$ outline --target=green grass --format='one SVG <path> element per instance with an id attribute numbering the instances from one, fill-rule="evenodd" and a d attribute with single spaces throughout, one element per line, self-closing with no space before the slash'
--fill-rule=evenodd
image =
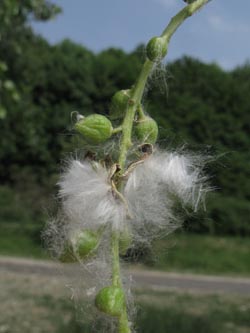
<path id="1" fill-rule="evenodd" d="M 192 333 L 196 332 L 209 333 L 250 333 L 250 312 L 249 299 L 239 299 L 235 300 L 220 296 L 200 296 L 170 293 L 164 293 L 160 295 L 153 294 L 144 295 L 143 300 L 139 301 L 137 318 L 135 320 L 135 324 L 136 332 L 141 333 Z M 60 303 L 62 311 L 71 313 L 71 320 L 66 324 L 60 325 L 55 332 L 65 333 L 69 332 L 74 333 L 87 333 L 92 332 L 92 325 L 80 320 L 79 314 L 76 321 L 75 312 L 71 304 L 61 300 L 57 307 L 60 310 Z M 94 324 L 98 332 L 102 332 L 102 320 Z M 50 308 L 54 309 L 56 305 L 50 299 Z M 60 322 L 54 318 L 54 324 Z M 171 300 L 171 302 L 165 302 L 166 299 Z"/>
<path id="2" fill-rule="evenodd" d="M 135 328 L 137 333 L 192 333 L 196 332 L 207 333 L 250 333 L 250 299 L 244 298 L 231 297 L 223 295 L 200 295 L 182 294 L 171 292 L 145 292 L 137 295 L 137 314 L 134 321 Z M 42 291 L 33 293 L 26 289 L 16 290 L 12 285 L 11 292 L 8 296 L 14 296 L 15 302 L 15 307 L 12 306 L 12 313 L 1 312 L 0 327 L 8 327 L 8 331 L 1 330 L 1 332 L 30 333 L 40 333 L 44 332 L 51 333 L 88 333 L 93 332 L 93 325 L 95 328 L 94 332 L 111 332 L 105 322 L 105 315 L 98 320 L 96 314 L 91 322 L 88 313 L 91 309 L 84 309 L 84 302 L 81 298 L 79 305 L 75 307 L 72 301 L 61 295 L 48 294 Z M 2 302 L 6 302 L 7 308 L 11 300 L 2 298 Z"/>
<path id="3" fill-rule="evenodd" d="M 250 252 L 250 238 L 230 237 L 223 237 L 193 234 L 176 234 L 164 239 L 159 240 L 155 243 L 152 258 L 156 258 L 149 262 L 149 266 L 159 269 L 169 271 L 175 271 L 208 274 L 250 275 L 250 262 L 249 258 Z"/>
<path id="4" fill-rule="evenodd" d="M 0 255 L 16 256 L 34 258 L 38 258 L 43 259 L 49 257 L 42 245 L 42 241 L 40 239 L 39 232 L 36 231 L 32 225 L 25 224 L 22 229 L 18 224 L 11 223 L 7 224 L 0 223 Z"/>
<path id="5" fill-rule="evenodd" d="M 172 333 L 192 333 L 196 332 L 209 333 L 231 333 L 250 332 L 250 310 L 249 299 L 217 295 L 200 295 L 182 294 L 170 292 L 141 295 L 142 310 L 138 318 L 138 322 L 139 332 L 153 333 L 154 332 L 163 333 L 167 332 Z"/>

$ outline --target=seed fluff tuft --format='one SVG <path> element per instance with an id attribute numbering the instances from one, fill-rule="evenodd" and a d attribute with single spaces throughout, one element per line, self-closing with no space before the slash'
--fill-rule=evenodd
<path id="1" fill-rule="evenodd" d="M 197 210 L 199 203 L 204 200 L 204 196 L 208 190 L 206 183 L 207 178 L 203 176 L 204 160 L 203 156 L 195 156 L 187 153 L 167 152 L 156 151 L 141 164 L 137 166 L 129 176 L 125 189 L 125 196 L 127 200 L 129 208 L 133 217 L 131 224 L 132 228 L 137 235 L 138 240 L 143 242 L 148 241 L 159 235 L 166 235 L 173 231 L 181 225 L 182 220 L 177 208 L 180 206 L 183 208 L 190 206 L 195 210 Z"/>
<path id="2" fill-rule="evenodd" d="M 122 202 L 114 196 L 111 185 L 108 180 L 109 176 L 108 171 L 100 164 L 95 162 L 74 160 L 69 162 L 69 164 L 58 183 L 59 187 L 59 196 L 62 200 L 62 209 L 65 214 L 72 223 L 77 225 L 82 228 L 96 229 L 103 225 L 112 224 L 116 227 L 117 223 L 122 225 L 126 213 L 125 208 Z"/>

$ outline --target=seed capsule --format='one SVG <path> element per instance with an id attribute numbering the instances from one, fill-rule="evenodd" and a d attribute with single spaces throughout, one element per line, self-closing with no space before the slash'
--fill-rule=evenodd
<path id="1" fill-rule="evenodd" d="M 76 238 L 74 246 L 76 254 L 82 259 L 89 255 L 94 251 L 97 249 L 99 242 L 99 237 L 97 233 L 93 231 L 87 230 L 86 230 L 79 233 Z"/>
<path id="2" fill-rule="evenodd" d="M 111 119 L 117 119 L 121 118 L 124 114 L 124 112 L 128 106 L 131 95 L 131 90 L 129 89 L 125 90 L 121 90 L 115 93 L 112 98 L 111 102 L 110 111 L 110 115 Z"/>
<path id="3" fill-rule="evenodd" d="M 88 116 L 81 119 L 75 124 L 75 128 L 83 137 L 89 144 L 98 144 L 104 142 L 110 138 L 112 134 L 112 129 L 113 131 L 112 125 L 108 118 L 102 115 L 97 114 L 93 114 Z"/>
<path id="4" fill-rule="evenodd" d="M 153 62 L 157 62 L 163 59 L 167 53 L 167 45 L 165 39 L 162 37 L 153 37 L 148 43 L 146 49 L 147 58 Z"/>
<path id="5" fill-rule="evenodd" d="M 64 250 L 59 258 L 60 261 L 64 263 L 70 263 L 77 262 L 79 258 L 80 259 L 84 259 L 89 255 L 93 254 L 94 252 L 97 248 L 99 244 L 99 234 L 93 231 L 87 230 L 83 231 L 82 231 L 75 235 L 71 237 L 71 238 L 65 246 Z"/>
<path id="6" fill-rule="evenodd" d="M 125 307 L 125 298 L 123 290 L 119 287 L 112 286 L 108 286 L 100 290 L 96 296 L 95 300 L 95 304 L 96 306 L 100 311 L 112 316 L 119 317 L 122 313 Z"/>
<path id="7" fill-rule="evenodd" d="M 138 120 L 135 126 L 135 131 L 134 129 L 135 135 L 140 142 L 144 143 L 153 144 L 156 142 L 158 135 L 158 126 L 156 122 L 151 117 L 145 116 L 144 117 Z"/>

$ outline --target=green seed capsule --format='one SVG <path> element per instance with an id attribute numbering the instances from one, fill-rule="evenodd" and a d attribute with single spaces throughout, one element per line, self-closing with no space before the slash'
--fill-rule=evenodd
<path id="1" fill-rule="evenodd" d="M 95 300 L 95 304 L 96 306 L 100 311 L 112 316 L 119 317 L 122 313 L 125 307 L 125 298 L 123 290 L 119 287 L 112 286 L 108 286 L 100 290 L 96 296 Z"/>
<path id="2" fill-rule="evenodd" d="M 124 116 L 124 112 L 128 106 L 131 95 L 131 90 L 129 89 L 125 90 L 121 90 L 115 93 L 112 98 L 111 102 L 110 111 L 110 115 L 111 119 L 118 119 Z"/>
<path id="3" fill-rule="evenodd" d="M 83 231 L 82 231 L 75 235 L 70 238 L 72 239 L 68 241 L 60 257 L 59 258 L 60 261 L 64 263 L 70 263 L 77 262 L 79 258 L 80 259 L 84 259 L 89 255 L 93 254 L 94 252 L 97 248 L 98 247 L 100 238 L 98 233 L 93 231 L 87 230 Z"/>
<path id="4" fill-rule="evenodd" d="M 163 59 L 167 53 L 167 45 L 165 39 L 162 37 L 153 37 L 148 43 L 146 49 L 147 58 L 153 62 L 157 62 Z"/>
<path id="5" fill-rule="evenodd" d="M 76 254 L 82 259 L 89 255 L 94 251 L 97 249 L 99 242 L 99 237 L 97 233 L 93 231 L 87 230 L 86 230 L 79 233 L 76 238 L 74 246 Z"/>
<path id="6" fill-rule="evenodd" d="M 97 114 L 93 114 L 86 117 L 80 120 L 75 124 L 75 128 L 83 137 L 89 144 L 98 144 L 104 142 L 110 138 L 112 134 L 112 129 L 113 131 L 112 125 L 108 118 L 102 115 Z"/>
<path id="7" fill-rule="evenodd" d="M 150 117 L 146 116 L 137 121 L 137 122 L 135 126 L 135 134 L 137 138 L 140 142 L 145 143 L 153 144 L 156 142 L 158 135 L 158 126 L 156 122 Z"/>

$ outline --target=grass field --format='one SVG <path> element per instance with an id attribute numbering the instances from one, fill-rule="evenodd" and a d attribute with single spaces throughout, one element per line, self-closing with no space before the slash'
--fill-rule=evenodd
<path id="1" fill-rule="evenodd" d="M 5 255 L 25 257 L 49 259 L 49 257 L 43 247 L 42 241 L 40 238 L 39 232 L 35 231 L 32 225 L 24 225 L 23 227 L 18 224 L 10 223 L 9 224 L 5 223 L 0 223 L 0 255 Z"/>
<path id="2" fill-rule="evenodd" d="M 65 280 L 61 277 L 56 277 L 20 274 L 5 272 L 0 276 L 0 296 L 1 300 L 0 307 L 0 333 L 93 333 L 87 312 L 83 311 L 84 301 L 80 297 L 77 308 L 70 299 L 71 292 L 65 286 Z M 136 333 L 192 333 L 196 332 L 205 333 L 250 333 L 250 299 L 226 295 L 205 295 L 169 292 L 159 292 L 141 291 L 136 293 L 137 314 L 135 322 Z M 103 321 L 93 320 L 98 332 L 111 332 L 102 329 Z"/>
<path id="3" fill-rule="evenodd" d="M 205 235 L 181 233 L 177 233 L 156 242 L 153 247 L 153 253 L 147 256 L 145 262 L 148 267 L 156 269 L 168 271 L 187 272 L 206 274 L 216 274 L 229 275 L 250 276 L 250 238 L 230 237 L 222 237 Z M 14 226 L 12 228 L 3 228 L 0 223 L 0 255 L 7 255 L 36 258 L 49 259 L 49 256 L 43 248 L 39 235 L 27 226 L 21 231 Z"/>
<path id="4" fill-rule="evenodd" d="M 170 237 L 157 241 L 154 246 L 153 262 L 149 264 L 158 269 L 170 271 L 190 272 L 197 273 L 231 275 L 250 275 L 250 238 L 230 237 L 222 237 L 205 235 L 191 234 L 183 234 L 170 235 Z"/>

